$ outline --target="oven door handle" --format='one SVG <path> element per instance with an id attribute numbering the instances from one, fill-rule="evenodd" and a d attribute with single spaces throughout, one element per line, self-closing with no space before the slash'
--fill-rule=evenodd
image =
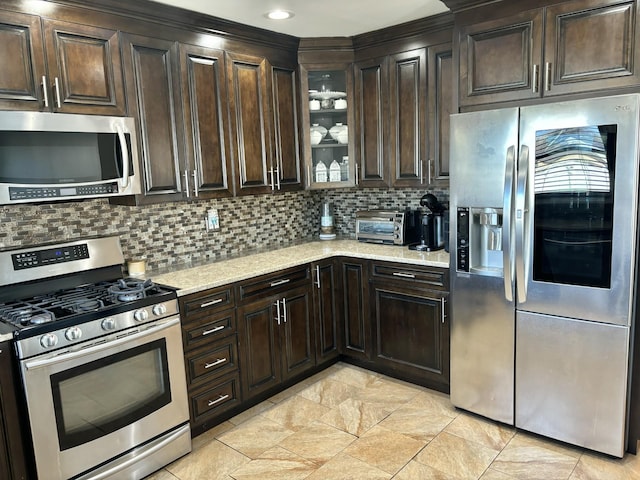
<path id="1" fill-rule="evenodd" d="M 180 316 L 175 316 L 164 320 L 160 320 L 146 328 L 142 327 L 144 330 L 129 334 L 119 332 L 124 335 L 120 338 L 76 351 L 72 352 L 62 352 L 50 358 L 30 360 L 24 363 L 24 367 L 28 370 L 33 370 L 72 360 L 106 350 L 112 349 L 121 345 L 135 340 L 139 340 L 180 324 Z"/>

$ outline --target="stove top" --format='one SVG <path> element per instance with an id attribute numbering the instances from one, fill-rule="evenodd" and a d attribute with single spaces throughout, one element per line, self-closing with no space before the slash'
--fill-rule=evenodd
<path id="1" fill-rule="evenodd" d="M 77 324 L 94 319 L 96 313 L 102 317 L 130 309 L 139 308 L 148 304 L 163 301 L 162 296 L 168 296 L 175 297 L 175 289 L 153 283 L 150 279 L 145 280 L 130 278 L 107 281 L 65 289 L 28 298 L 0 304 L 0 320 L 14 326 L 19 330 L 62 321 L 66 324 Z"/>

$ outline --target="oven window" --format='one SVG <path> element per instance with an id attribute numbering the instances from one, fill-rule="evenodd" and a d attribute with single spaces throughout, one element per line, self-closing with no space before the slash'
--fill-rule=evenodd
<path id="1" fill-rule="evenodd" d="M 171 397 L 167 359 L 166 340 L 161 339 L 52 375 L 51 380 L 53 397 L 60 448 L 64 450 L 86 443 L 111 433 L 128 425 L 170 403 Z"/>

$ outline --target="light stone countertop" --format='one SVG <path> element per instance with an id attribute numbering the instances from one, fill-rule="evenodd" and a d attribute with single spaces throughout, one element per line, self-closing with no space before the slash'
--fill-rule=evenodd
<path id="1" fill-rule="evenodd" d="M 169 285 L 179 289 L 178 296 L 182 296 L 284 269 L 337 256 L 343 256 L 404 263 L 445 268 L 449 268 L 449 254 L 443 250 L 432 252 L 420 252 L 409 250 L 407 246 L 393 246 L 364 243 L 353 240 L 339 240 L 323 241 L 319 240 L 267 252 L 252 254 L 242 257 L 226 260 L 216 261 L 202 266 L 190 267 L 152 276 L 154 282 Z"/>

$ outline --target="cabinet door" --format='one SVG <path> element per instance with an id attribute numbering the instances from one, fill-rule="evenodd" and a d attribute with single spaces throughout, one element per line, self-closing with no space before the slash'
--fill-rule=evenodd
<path id="1" fill-rule="evenodd" d="M 0 346 L 0 479 L 22 480 L 33 477 L 27 466 L 27 460 L 24 440 L 28 420 L 20 415 L 17 393 L 21 386 L 16 371 L 12 349 L 12 342 L 2 342 Z"/>
<path id="2" fill-rule="evenodd" d="M 8 12 L 0 12 L 0 67 L 0 110 L 39 110 L 44 107 L 42 84 L 44 77 L 46 85 L 46 75 L 40 18 L 38 16 Z"/>
<path id="3" fill-rule="evenodd" d="M 539 83 L 542 52 L 543 10 L 537 9 L 506 18 L 465 26 L 460 30 L 459 65 L 460 76 L 459 83 L 460 106 L 466 106 L 540 97 Z"/>
<path id="4" fill-rule="evenodd" d="M 393 187 L 418 186 L 424 184 L 423 170 L 425 157 L 427 152 L 426 148 L 427 134 L 426 128 L 427 112 L 427 52 L 425 48 L 390 56 L 389 96 L 390 112 L 390 133 L 389 137 L 390 147 L 390 159 Z"/>
<path id="5" fill-rule="evenodd" d="M 637 45 L 636 26 L 639 20 L 637 2 L 631 0 L 625 1 L 601 0 L 576 0 L 548 7 L 546 11 L 545 36 L 545 69 L 544 95 L 556 95 L 601 89 L 607 89 L 639 85 L 640 81 L 640 49 Z"/>
<path id="6" fill-rule="evenodd" d="M 85 113 L 107 115 L 124 115 L 126 111 L 118 35 L 117 31 L 43 19 L 50 87 L 53 94 L 50 100 L 55 112 L 76 113 Z"/>
<path id="7" fill-rule="evenodd" d="M 372 349 L 371 340 L 371 326 L 369 314 L 368 283 L 368 270 L 366 262 L 349 259 L 342 262 L 343 309 L 344 317 L 344 356 L 366 360 L 371 358 Z"/>
<path id="8" fill-rule="evenodd" d="M 265 391 L 279 383 L 281 378 L 280 369 L 280 349 L 277 336 L 279 334 L 275 309 L 275 299 L 269 297 L 238 308 L 237 314 L 238 318 L 240 360 L 242 380 L 243 396 L 246 399 Z"/>
<path id="9" fill-rule="evenodd" d="M 122 37 L 126 81 L 129 104 L 139 123 L 139 143 L 141 151 L 140 157 L 143 164 L 144 180 L 143 185 L 144 193 L 139 200 L 142 203 L 182 199 L 184 194 L 180 176 L 181 166 L 180 160 L 183 155 L 183 138 L 175 121 L 182 118 L 178 66 L 178 48 L 175 42 L 127 34 Z"/>
<path id="10" fill-rule="evenodd" d="M 430 291 L 409 289 L 406 285 L 401 285 L 374 283 L 372 287 L 374 302 L 374 326 L 376 341 L 376 364 L 389 369 L 404 378 L 448 393 L 449 386 L 448 323 L 445 316 L 445 308 L 446 294 Z"/>
<path id="11" fill-rule="evenodd" d="M 227 53 L 227 62 L 231 118 L 232 146 L 237 169 L 236 182 L 236 195 L 267 193 L 272 190 L 272 179 L 269 175 L 272 163 L 270 156 L 271 149 L 270 140 L 270 105 L 267 84 L 267 60 L 262 58 L 232 53 Z"/>
<path id="12" fill-rule="evenodd" d="M 429 184 L 448 182 L 449 174 L 449 150 L 450 116 L 453 112 L 453 71 L 452 48 L 451 42 L 429 47 L 427 52 L 429 69 L 428 92 L 428 159 L 426 181 Z"/>
<path id="13" fill-rule="evenodd" d="M 300 161 L 300 147 L 298 131 L 298 115 L 297 100 L 298 96 L 296 86 L 298 82 L 296 68 L 289 68 L 273 67 L 271 76 L 273 96 L 274 148 L 273 157 L 275 161 L 273 175 L 275 179 L 275 186 L 279 190 L 293 190 L 302 188 Z"/>
<path id="14" fill-rule="evenodd" d="M 337 358 L 339 354 L 339 342 L 340 322 L 339 297 L 340 293 L 338 272 L 334 260 L 313 264 L 314 286 L 315 333 L 316 341 L 316 363 L 320 363 Z"/>
<path id="15" fill-rule="evenodd" d="M 283 367 L 282 374 L 284 380 L 311 368 L 315 365 L 315 358 L 313 346 L 313 325 L 312 316 L 313 312 L 310 286 L 304 286 L 286 293 L 281 302 L 281 316 L 279 328 L 280 332 Z"/>
<path id="16" fill-rule="evenodd" d="M 233 195 L 233 188 L 228 118 L 228 98 L 226 86 L 226 76 L 224 54 L 222 50 L 211 49 L 190 45 L 181 45 L 180 49 L 183 103 L 184 107 L 184 128 L 187 164 L 185 169 L 186 175 L 192 178 L 191 188 L 188 194 L 200 198 L 209 198 Z"/>
<path id="17" fill-rule="evenodd" d="M 385 137 L 387 133 L 384 119 L 387 115 L 387 104 L 388 98 L 386 94 L 388 85 L 387 72 L 387 57 L 355 63 L 355 70 L 356 120 L 355 137 L 357 180 L 359 185 L 369 187 L 381 187 L 388 186 L 388 164 L 385 160 L 387 156 L 386 150 L 388 146 Z"/>

